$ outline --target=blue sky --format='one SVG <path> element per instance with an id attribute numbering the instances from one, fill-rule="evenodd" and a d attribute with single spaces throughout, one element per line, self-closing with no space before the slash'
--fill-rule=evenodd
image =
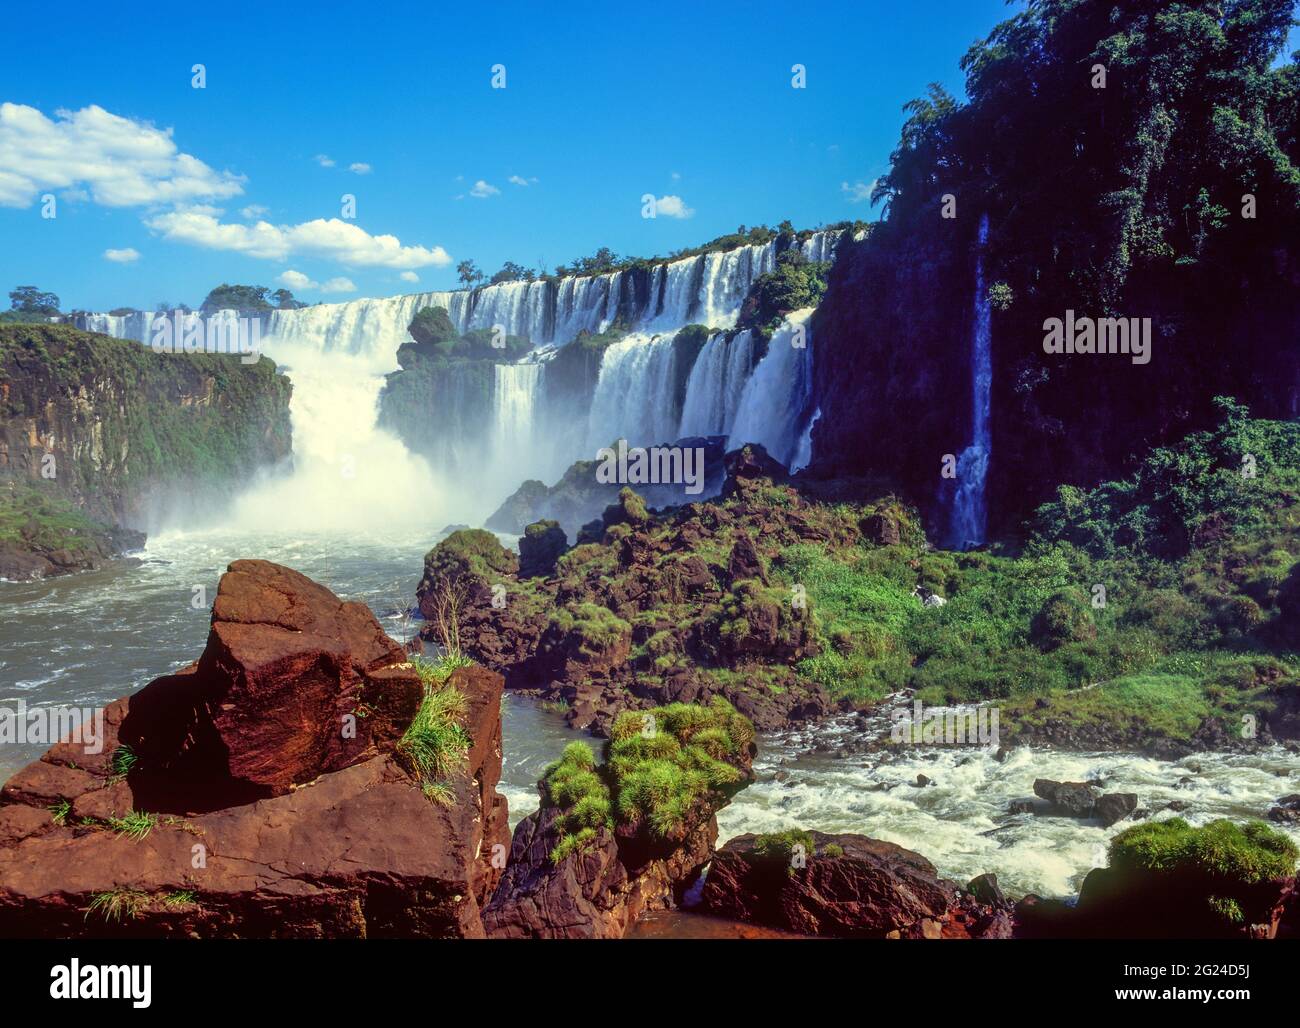
<path id="1" fill-rule="evenodd" d="M 624 255 L 667 253 L 746 225 L 790 219 L 800 226 L 875 215 L 853 192 L 883 172 L 901 126 L 901 106 L 935 80 L 960 93 L 959 56 L 1012 10 L 1001 0 L 931 0 L 925 3 L 695 3 L 654 4 L 312 5 L 294 15 L 252 4 L 168 5 L 149 17 L 125 17 L 108 4 L 61 4 L 59 31 L 26 33 L 0 64 L 0 101 L 22 106 L 24 140 L 49 155 L 28 178 L 0 183 L 0 287 L 29 283 L 60 294 L 65 310 L 198 302 L 219 281 L 298 285 L 294 293 L 310 301 L 456 287 L 454 262 L 471 257 L 489 274 L 507 260 L 552 267 L 605 245 Z M 678 198 L 690 217 L 640 217 L 644 193 Z M 82 177 L 60 149 L 98 162 Z M 42 218 L 38 194 L 57 196 L 57 218 Z M 807 67 L 807 89 L 791 89 L 791 65 Z M 356 221 L 340 219 L 344 193 L 356 196 Z M 206 89 L 191 88 L 193 64 L 206 65 Z M 490 88 L 495 64 L 505 65 L 506 89 Z M 95 105 L 106 115 L 64 115 Z"/>

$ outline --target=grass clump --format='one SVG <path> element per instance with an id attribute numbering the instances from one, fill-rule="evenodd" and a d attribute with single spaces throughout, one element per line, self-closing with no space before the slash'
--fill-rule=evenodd
<path id="1" fill-rule="evenodd" d="M 799 829 L 789 829 L 779 832 L 761 834 L 754 839 L 754 853 L 761 860 L 789 865 L 796 852 L 796 847 L 802 847 L 802 856 L 806 858 L 814 853 L 815 843 L 812 833 Z"/>
<path id="2" fill-rule="evenodd" d="M 122 817 L 113 817 L 108 819 L 106 824 L 118 834 L 127 836 L 138 841 L 146 838 L 158 821 L 158 815 L 151 813 L 133 810 Z"/>
<path id="3" fill-rule="evenodd" d="M 67 819 L 70 814 L 72 809 L 72 803 L 65 799 L 48 807 L 51 813 L 53 823 L 57 826 L 61 827 L 65 826 Z"/>
<path id="4" fill-rule="evenodd" d="M 1140 824 L 1123 832 L 1112 840 L 1110 848 L 1110 867 L 1122 870 L 1136 870 L 1162 874 L 1195 874 L 1247 886 L 1289 877 L 1294 871 L 1299 850 L 1289 838 L 1258 821 L 1239 824 L 1222 818 L 1194 828 L 1180 818 Z"/>
<path id="5" fill-rule="evenodd" d="M 584 850 L 596 840 L 600 830 L 612 830 L 614 826 L 610 790 L 597 768 L 594 754 L 585 743 L 575 741 L 566 746 L 560 759 L 547 768 L 541 783 L 545 802 L 563 811 L 556 825 L 561 833 L 560 842 L 553 848 L 550 856 L 553 863 L 559 864 L 569 855 Z"/>
<path id="6" fill-rule="evenodd" d="M 120 888 L 110 891 L 97 893 L 93 895 L 89 904 L 85 910 L 85 920 L 93 914 L 99 914 L 106 922 L 119 923 L 125 920 L 138 918 L 142 909 L 149 901 L 147 894 L 137 890 Z"/>
<path id="7" fill-rule="evenodd" d="M 449 776 L 462 768 L 471 740 L 461 722 L 467 711 L 465 698 L 456 687 L 446 686 L 427 691 L 417 714 L 399 742 L 398 749 L 409 761 L 419 774 L 435 781 Z"/>
<path id="8" fill-rule="evenodd" d="M 110 780 L 119 780 L 128 776 L 138 763 L 138 758 L 130 745 L 122 744 L 116 748 L 110 759 Z"/>

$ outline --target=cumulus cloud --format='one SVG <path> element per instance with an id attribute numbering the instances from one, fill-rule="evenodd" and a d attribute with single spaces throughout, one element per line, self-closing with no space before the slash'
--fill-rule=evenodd
<path id="1" fill-rule="evenodd" d="M 476 181 L 474 185 L 469 191 L 469 195 L 478 198 L 486 198 L 500 193 L 499 189 L 481 179 Z"/>
<path id="2" fill-rule="evenodd" d="M 317 154 L 314 159 L 321 167 L 329 168 L 335 166 L 335 160 L 324 154 Z"/>
<path id="3" fill-rule="evenodd" d="M 419 277 L 417 273 L 413 271 L 404 271 L 398 276 L 403 282 L 415 283 L 419 281 Z"/>
<path id="4" fill-rule="evenodd" d="M 857 203 L 870 200 L 871 194 L 876 185 L 876 179 L 865 183 L 859 180 L 851 184 L 846 181 L 841 183 L 841 192 L 850 203 Z"/>
<path id="5" fill-rule="evenodd" d="M 0 206 L 29 207 L 41 193 L 59 188 L 68 199 L 89 199 L 104 206 L 121 207 L 183 203 L 242 194 L 245 177 L 215 170 L 196 157 L 179 151 L 170 129 L 161 130 L 148 123 L 115 115 L 94 104 L 77 111 L 58 109 L 53 120 L 35 108 L 7 102 L 0 105 Z"/>
<path id="6" fill-rule="evenodd" d="M 307 275 L 293 269 L 289 269 L 277 276 L 277 281 L 292 290 L 301 291 L 318 291 L 325 293 L 354 292 L 357 288 L 352 281 L 345 277 L 338 277 L 330 279 L 322 284 L 312 279 Z"/>
<path id="7" fill-rule="evenodd" d="M 212 249 L 239 252 L 250 256 L 282 261 L 293 255 L 327 258 L 352 266 L 377 266 L 403 269 L 451 264 L 451 258 L 442 247 L 403 246 L 397 237 L 390 235 L 371 235 L 357 225 L 335 218 L 314 220 L 295 225 L 274 225 L 261 220 L 252 226 L 222 222 L 212 214 L 185 210 L 164 213 L 146 219 L 147 226 L 167 239 Z"/>
<path id="8" fill-rule="evenodd" d="M 658 198 L 655 203 L 656 215 L 680 219 L 687 219 L 693 217 L 695 210 L 687 206 L 681 197 L 669 194 Z"/>
<path id="9" fill-rule="evenodd" d="M 103 254 L 104 258 L 112 262 L 119 263 L 128 263 L 136 261 L 140 258 L 140 253 L 133 248 L 128 247 L 119 249 L 111 248 L 105 250 Z"/>
<path id="10" fill-rule="evenodd" d="M 254 220 L 263 218 L 269 213 L 269 209 L 265 206 L 253 204 L 244 207 L 240 210 L 241 215 L 247 219 Z"/>
<path id="11" fill-rule="evenodd" d="M 279 275 L 276 280 L 292 290 L 310 290 L 319 288 L 319 284 L 305 274 L 295 270 L 289 269 Z"/>
<path id="12" fill-rule="evenodd" d="M 349 171 L 359 175 L 365 175 L 370 173 L 372 169 L 368 163 L 360 162 L 355 162 L 349 165 Z"/>

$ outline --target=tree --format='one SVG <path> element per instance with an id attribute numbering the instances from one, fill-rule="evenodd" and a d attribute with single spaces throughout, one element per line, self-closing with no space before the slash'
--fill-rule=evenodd
<path id="1" fill-rule="evenodd" d="M 18 286 L 9 293 L 11 304 L 11 309 L 22 313 L 49 316 L 58 315 L 60 303 L 58 295 L 48 292 L 43 292 L 34 286 Z"/>
<path id="2" fill-rule="evenodd" d="M 480 271 L 472 260 L 466 260 L 461 262 L 457 266 L 457 272 L 460 280 L 466 288 L 473 288 L 475 284 L 484 278 L 484 274 Z"/>
<path id="3" fill-rule="evenodd" d="M 490 278 L 490 284 L 496 284 L 506 282 L 524 280 L 531 280 L 535 278 L 535 272 L 511 261 L 506 261 L 502 268 Z"/>
<path id="4" fill-rule="evenodd" d="M 407 330 L 416 342 L 429 346 L 458 339 L 460 335 L 444 307 L 424 307 L 417 312 Z"/>
<path id="5" fill-rule="evenodd" d="M 285 288 L 281 288 L 271 295 L 276 302 L 278 308 L 282 310 L 293 310 L 300 309 L 306 305 L 295 299 L 291 291 Z"/>
<path id="6" fill-rule="evenodd" d="M 224 283 L 211 291 L 199 309 L 205 313 L 226 309 L 241 311 L 267 311 L 273 308 L 266 298 L 270 288 L 263 286 L 233 285 Z"/>

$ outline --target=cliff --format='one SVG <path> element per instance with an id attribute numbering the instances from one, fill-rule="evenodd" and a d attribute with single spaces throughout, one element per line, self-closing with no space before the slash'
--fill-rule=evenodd
<path id="1" fill-rule="evenodd" d="M 991 306 L 991 454 L 987 481 L 991 537 L 1013 534 L 1058 483 L 1092 484 L 1129 471 L 1131 456 L 1214 423 L 1213 397 L 1232 394 L 1262 418 L 1294 418 L 1300 411 L 1300 365 L 1292 342 L 1300 331 L 1300 148 L 1297 142 L 1297 64 L 1271 66 L 1284 44 L 1293 5 L 1273 2 L 1246 9 L 1193 3 L 1158 26 L 1154 6 L 1075 4 L 1046 0 L 1000 26 L 962 60 L 969 102 L 961 104 L 938 88 L 915 102 L 876 198 L 885 200 L 886 220 L 863 242 L 843 242 L 814 322 L 816 394 L 823 414 L 814 430 L 814 461 L 825 475 L 875 471 L 890 476 L 937 530 L 947 515 L 940 471 L 943 454 L 959 454 L 972 438 L 971 338 L 976 302 Z M 1136 365 L 1127 354 L 1045 353 L 1045 320 L 1077 316 L 1151 319 L 1150 363 Z M 983 296 L 974 296 L 978 224 L 987 215 Z"/>
<path id="2" fill-rule="evenodd" d="M 114 534 L 114 529 L 143 529 L 156 507 L 183 496 L 191 505 L 220 500 L 264 467 L 290 455 L 289 382 L 265 356 L 252 365 L 225 354 L 158 354 L 136 343 L 84 332 L 63 325 L 25 324 L 0 327 L 0 546 L 22 578 L 71 569 L 66 561 L 49 559 L 62 550 L 73 566 L 88 566 L 136 536 Z"/>

